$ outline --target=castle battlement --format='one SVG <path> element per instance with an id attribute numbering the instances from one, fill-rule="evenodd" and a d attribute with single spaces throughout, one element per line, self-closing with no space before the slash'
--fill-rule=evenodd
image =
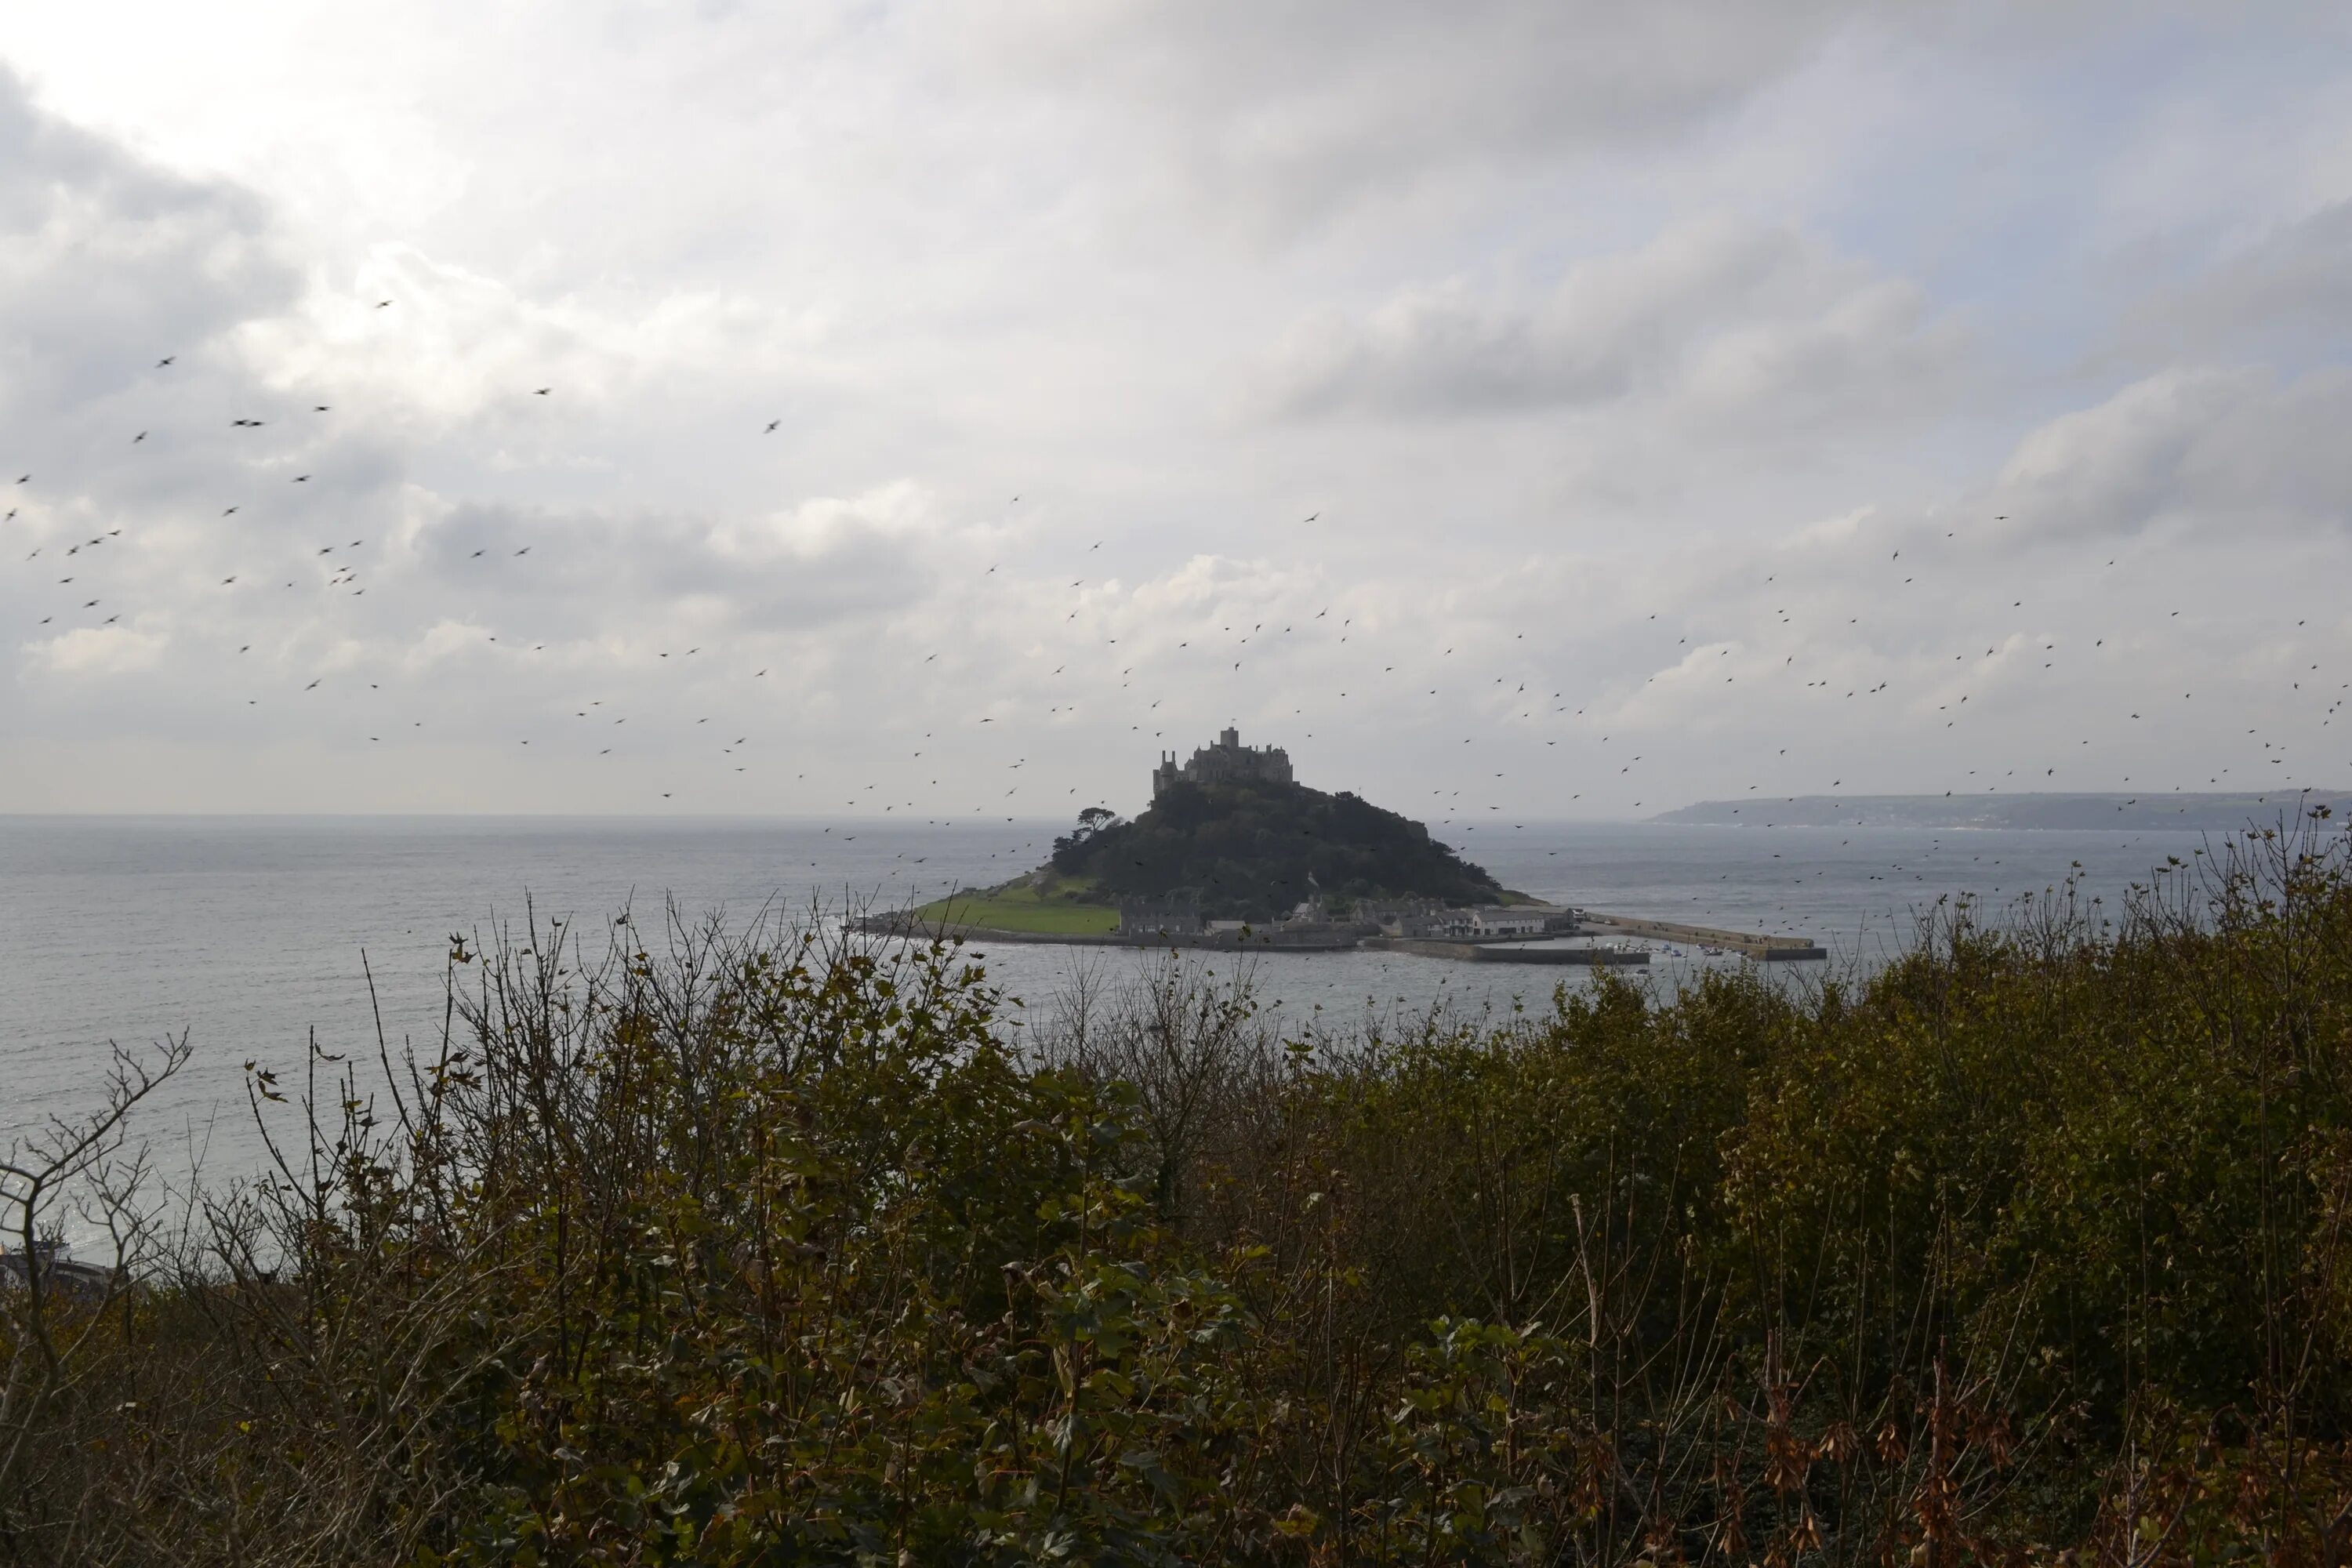
<path id="1" fill-rule="evenodd" d="M 1240 743 L 1237 730 L 1230 726 L 1222 731 L 1215 744 L 1196 749 L 1191 760 L 1180 765 L 1173 752 L 1165 752 L 1152 774 L 1152 795 L 1156 801 L 1165 790 L 1179 781 L 1202 785 L 1235 782 L 1290 784 L 1296 782 L 1286 751 L 1278 747 L 1244 747 Z"/>

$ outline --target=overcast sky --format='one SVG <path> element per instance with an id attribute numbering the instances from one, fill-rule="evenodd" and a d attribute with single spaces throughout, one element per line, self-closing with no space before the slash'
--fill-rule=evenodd
<path id="1" fill-rule="evenodd" d="M 0 811 L 875 812 L 924 820 L 1143 806 L 1159 748 L 1191 749 L 1225 723 L 1288 747 L 1302 779 L 1426 816 L 1625 816 L 1736 795 L 2352 784 L 2352 16 L 2342 5 L 1487 3 L 501 4 L 83 4 L 0 9 Z"/>

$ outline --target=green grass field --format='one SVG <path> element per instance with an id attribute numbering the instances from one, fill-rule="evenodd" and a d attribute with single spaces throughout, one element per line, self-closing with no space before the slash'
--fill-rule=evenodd
<path id="1" fill-rule="evenodd" d="M 1077 902 L 1071 895 L 1086 891 L 1088 883 L 1071 878 L 1043 892 L 1024 883 L 998 889 L 978 895 L 963 895 L 926 905 L 916 912 L 923 918 L 1001 930 L 1068 935 L 1111 933 L 1118 926 L 1118 910 L 1108 906 Z"/>

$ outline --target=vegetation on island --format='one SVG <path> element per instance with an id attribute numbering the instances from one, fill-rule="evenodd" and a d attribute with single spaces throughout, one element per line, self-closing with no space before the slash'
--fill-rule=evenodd
<path id="1" fill-rule="evenodd" d="M 1346 913 L 1359 900 L 1412 898 L 1454 903 L 1526 901 L 1428 836 L 1426 827 L 1345 794 L 1328 795 L 1292 784 L 1249 782 L 1204 784 L 1175 784 L 1132 823 L 1102 806 L 1086 808 L 1042 868 L 992 889 L 961 890 L 913 910 L 928 926 L 1055 935 L 1105 935 L 1118 929 L 1118 900 L 1129 898 L 1191 900 L 1203 917 L 1272 921 L 1313 898 L 1333 913 Z"/>
<path id="2" fill-rule="evenodd" d="M 44 1289 L 38 1269 L 0 1293 L 0 1562 L 29 1564 L 1034 1563 L 1843 1565 L 2330 1563 L 2352 1545 L 2352 868 L 2344 835 L 2321 823 L 2167 868 L 2126 910 L 2053 895 L 1997 927 L 1948 903 L 1882 972 L 1801 992 L 1750 970 L 1656 995 L 1606 971 L 1528 1013 L 1337 1025 L 1268 1016 L 1240 975 L 1157 954 L 1121 989 L 1087 970 L 1028 1028 L 961 948 L 807 931 L 530 927 L 452 951 L 453 1027 L 421 1057 L 361 1052 L 251 1078 L 263 1125 L 307 1107 L 268 1180 L 162 1203 L 130 1154 L 121 1118 L 185 1053 L 125 1065 L 105 1117 L 8 1159 L 0 1218 L 26 1237 L 75 1205 L 120 1240 L 122 1269 L 97 1292 Z"/>
<path id="3" fill-rule="evenodd" d="M 1100 935 L 1114 932 L 1119 924 L 1117 909 L 1100 897 L 1090 879 L 1058 876 L 1048 868 L 992 889 L 962 890 L 919 908 L 913 912 L 925 922 L 1049 935 Z"/>
<path id="4" fill-rule="evenodd" d="M 1507 895 L 1488 873 L 1431 837 L 1426 826 L 1346 793 L 1329 794 L 1295 784 L 1240 780 L 1211 784 L 1176 782 L 1131 822 L 1097 806 L 1082 816 L 1073 833 L 1056 839 L 1050 868 L 1062 875 L 1087 877 L 1104 899 L 1193 897 L 1205 917 L 1270 921 L 1318 894 L 1328 900 L 1427 899 L 1455 905 L 1500 902 Z"/>

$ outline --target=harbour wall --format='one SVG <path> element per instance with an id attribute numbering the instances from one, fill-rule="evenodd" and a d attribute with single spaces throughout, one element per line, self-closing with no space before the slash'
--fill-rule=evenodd
<path id="1" fill-rule="evenodd" d="M 1579 913 L 1586 929 L 1705 947 L 1718 947 L 1765 962 L 1819 960 L 1829 956 L 1826 949 L 1804 938 L 1750 933 L 1626 916 L 1612 916 L 1587 910 Z"/>
<path id="2" fill-rule="evenodd" d="M 1470 962 L 1547 965 L 1599 966 L 1647 964 L 1651 956 L 1647 952 L 1598 947 L 1548 946 L 1521 942 L 1451 942 L 1433 939 L 1377 937 L 1364 939 L 1360 945 L 1364 949 Z"/>

